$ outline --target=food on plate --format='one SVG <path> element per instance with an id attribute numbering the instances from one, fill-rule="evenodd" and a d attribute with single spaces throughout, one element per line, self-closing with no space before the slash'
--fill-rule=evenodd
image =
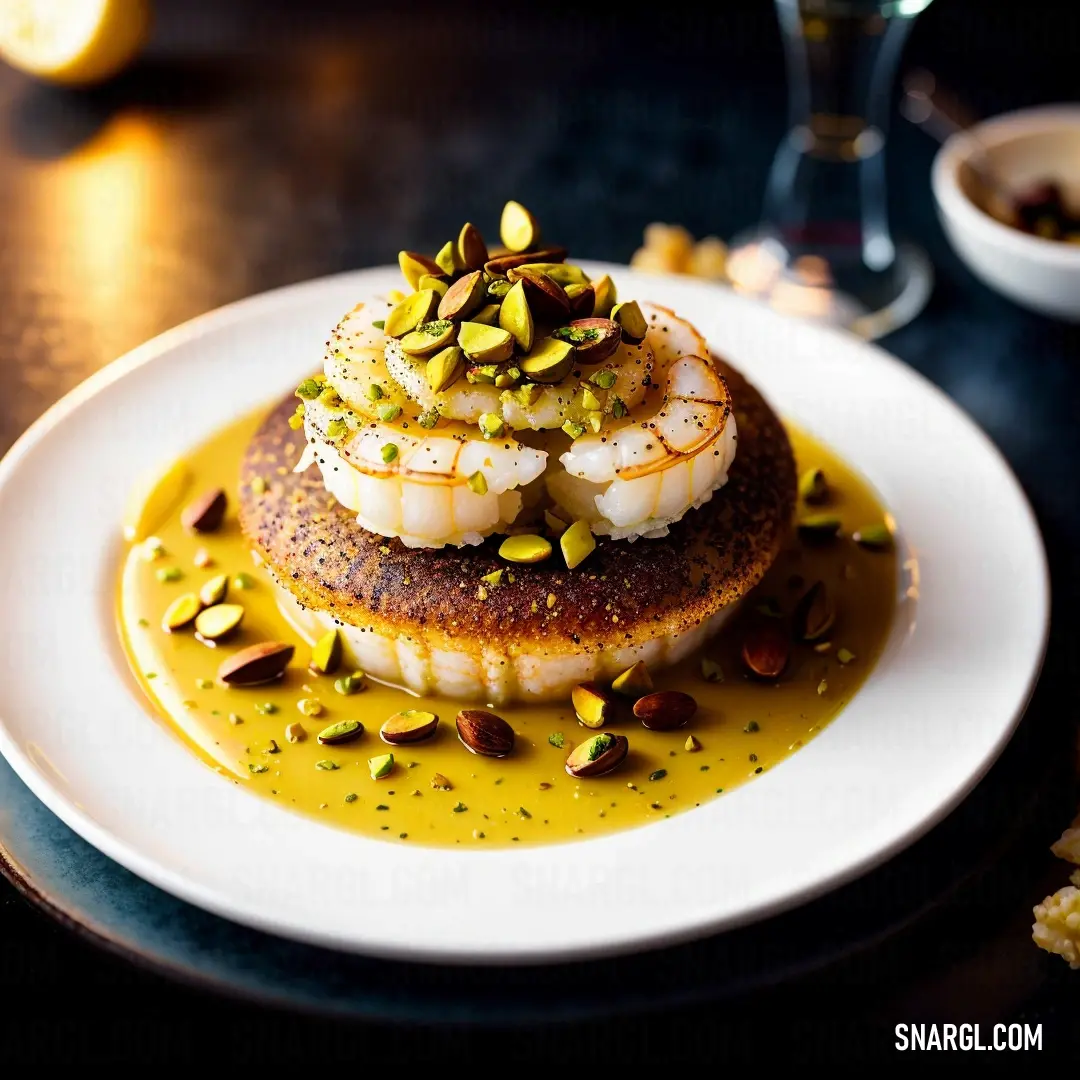
<path id="1" fill-rule="evenodd" d="M 1046 898 L 1034 908 L 1033 941 L 1047 952 L 1061 956 L 1074 969 L 1080 969 L 1080 815 L 1050 849 L 1056 856 L 1078 867 L 1070 876 L 1071 883 Z"/>
<path id="2" fill-rule="evenodd" d="M 897 571 L 895 525 L 864 482 L 821 444 L 782 423 L 759 392 L 677 311 L 626 294 L 609 276 L 574 265 L 521 204 L 507 204 L 497 250 L 469 223 L 435 254 L 402 251 L 400 290 L 359 297 L 329 336 L 321 367 L 267 413 L 242 417 L 143 487 L 125 515 L 130 543 L 120 589 L 120 622 L 131 665 L 146 693 L 193 747 L 219 771 L 261 795 L 346 828 L 401 842 L 480 846 L 561 841 L 628 827 L 701 805 L 770 770 L 816 735 L 855 693 L 883 646 L 893 610 Z"/>

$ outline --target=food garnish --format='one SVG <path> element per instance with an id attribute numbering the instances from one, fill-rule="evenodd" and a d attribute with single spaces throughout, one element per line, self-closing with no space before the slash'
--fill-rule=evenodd
<path id="1" fill-rule="evenodd" d="M 431 737 L 435 733 L 439 719 L 436 714 L 423 710 L 412 709 L 396 713 L 387 719 L 380 728 L 380 736 L 385 742 L 396 745 L 418 742 Z"/>
<path id="2" fill-rule="evenodd" d="M 770 679 L 778 678 L 786 668 L 790 654 L 790 647 L 787 635 L 773 622 L 757 624 L 747 634 L 744 640 L 742 650 L 742 659 L 751 673 L 759 678 Z"/>
<path id="3" fill-rule="evenodd" d="M 514 731 L 504 719 L 486 710 L 476 709 L 467 709 L 457 713 L 456 726 L 460 741 L 474 754 L 499 758 L 507 756 L 513 749 L 515 740 Z"/>
<path id="4" fill-rule="evenodd" d="M 567 773 L 578 778 L 586 778 L 604 775 L 616 769 L 625 759 L 628 751 L 629 743 L 625 736 L 603 732 L 584 741 L 573 750 L 566 761 L 565 768 Z"/>
<path id="5" fill-rule="evenodd" d="M 799 479 L 799 495 L 802 500 L 810 504 L 819 504 L 828 500 L 829 492 L 825 474 L 821 468 L 814 468 L 804 472 Z"/>
<path id="6" fill-rule="evenodd" d="M 572 691 L 572 704 L 576 715 L 581 724 L 589 728 L 600 728 L 611 719 L 614 708 L 614 701 L 610 694 L 595 682 L 588 682 L 574 687 Z"/>
<path id="7" fill-rule="evenodd" d="M 229 585 L 228 575 L 220 574 L 211 578 L 201 586 L 198 596 L 204 606 L 211 607 L 223 603 L 227 596 Z"/>
<path id="8" fill-rule="evenodd" d="M 652 678 L 644 661 L 638 661 L 615 678 L 612 683 L 612 690 L 621 695 L 635 700 L 640 697 L 651 692 L 654 687 Z"/>
<path id="9" fill-rule="evenodd" d="M 499 556 L 509 562 L 521 564 L 526 564 L 542 562 L 550 557 L 552 553 L 552 545 L 546 538 L 533 534 L 520 534 L 506 538 L 499 547 Z"/>
<path id="10" fill-rule="evenodd" d="M 202 608 L 200 597 L 193 593 L 189 593 L 176 598 L 167 608 L 162 619 L 162 629 L 167 632 L 177 631 L 193 623 Z"/>
<path id="11" fill-rule="evenodd" d="M 647 729 L 658 731 L 672 730 L 685 725 L 697 711 L 697 702 L 691 695 L 680 691 L 668 690 L 648 694 L 638 699 L 635 703 L 633 709 L 634 714 Z"/>
<path id="12" fill-rule="evenodd" d="M 852 534 L 852 539 L 861 546 L 870 550 L 879 551 L 890 549 L 893 544 L 893 535 L 887 526 L 881 523 L 862 526 Z"/>
<path id="13" fill-rule="evenodd" d="M 376 780 L 384 778 L 390 774 L 393 770 L 395 762 L 394 755 L 391 753 L 380 755 L 370 758 L 368 761 L 369 772 L 372 779 Z"/>
<path id="14" fill-rule="evenodd" d="M 280 679 L 294 654 L 296 648 L 291 644 L 272 641 L 266 641 L 247 647 L 223 661 L 218 670 L 218 680 L 230 686 L 243 687 L 262 685 Z"/>
<path id="15" fill-rule="evenodd" d="M 181 523 L 187 531 L 203 533 L 215 531 L 222 523 L 227 505 L 226 491 L 217 487 L 204 493 L 188 505 L 181 513 Z"/>
<path id="16" fill-rule="evenodd" d="M 833 626 L 836 616 L 836 610 L 825 584 L 821 581 L 816 581 L 797 602 L 793 615 L 793 627 L 796 638 L 805 642 L 815 642 L 821 639 Z"/>
<path id="17" fill-rule="evenodd" d="M 222 603 L 204 609 L 196 616 L 194 624 L 197 637 L 206 643 L 215 643 L 226 638 L 238 629 L 243 619 L 245 612 L 242 605 Z"/>
<path id="18" fill-rule="evenodd" d="M 336 627 L 322 635 L 312 648 L 309 667 L 313 672 L 324 675 L 333 674 L 340 665 L 342 654 L 342 645 L 340 631 Z"/>

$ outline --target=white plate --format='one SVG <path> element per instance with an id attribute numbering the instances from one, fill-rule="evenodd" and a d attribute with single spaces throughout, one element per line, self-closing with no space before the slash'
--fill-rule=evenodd
<path id="1" fill-rule="evenodd" d="M 824 438 L 869 478 L 900 522 L 906 553 L 918 559 L 918 580 L 898 583 L 904 598 L 885 655 L 857 698 L 823 734 L 789 760 L 724 799 L 642 828 L 571 844 L 469 853 L 384 843 L 328 828 L 230 784 L 199 762 L 131 691 L 112 621 L 120 547 L 119 522 L 128 491 L 143 467 L 179 454 L 235 416 L 287 390 L 318 362 L 328 329 L 359 297 L 397 285 L 397 270 L 369 270 L 271 292 L 203 316 L 138 348 L 75 390 L 33 426 L 0 464 L 4 618 L 0 626 L 0 750 L 37 796 L 84 838 L 128 868 L 170 892 L 222 915 L 290 937 L 391 957 L 492 962 L 546 961 L 655 946 L 746 923 L 800 903 L 869 869 L 906 846 L 946 814 L 978 781 L 1007 741 L 1037 679 L 1049 617 L 1047 571 L 1039 533 L 1021 490 L 992 445 L 942 393 L 881 350 L 836 331 L 788 321 L 712 285 L 609 268 L 623 293 L 666 303 L 690 319 L 762 389 L 780 411 Z"/>

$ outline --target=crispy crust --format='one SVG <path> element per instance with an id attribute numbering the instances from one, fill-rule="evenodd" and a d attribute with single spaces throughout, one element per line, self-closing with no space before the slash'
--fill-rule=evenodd
<path id="1" fill-rule="evenodd" d="M 673 526 L 666 538 L 631 542 L 598 538 L 596 551 L 573 573 L 565 568 L 558 552 L 544 564 L 510 566 L 497 557 L 497 539 L 475 547 L 418 550 L 367 532 L 324 491 L 318 469 L 278 476 L 277 469 L 294 465 L 302 449 L 302 435 L 287 426 L 296 401 L 286 398 L 268 416 L 247 449 L 241 468 L 240 521 L 248 540 L 276 577 L 303 605 L 331 612 L 342 622 L 381 633 L 425 640 L 430 646 L 473 650 L 492 642 L 503 650 L 552 655 L 636 645 L 666 634 L 684 632 L 744 595 L 771 566 L 788 532 L 797 495 L 794 459 L 783 426 L 755 388 L 723 361 L 716 360 L 730 390 L 738 431 L 738 449 L 728 483 L 707 503 Z M 487 587 L 487 599 L 480 599 L 480 577 L 500 568 L 512 571 L 515 581 Z M 253 493 L 250 482 L 261 476 L 268 487 L 260 497 Z"/>

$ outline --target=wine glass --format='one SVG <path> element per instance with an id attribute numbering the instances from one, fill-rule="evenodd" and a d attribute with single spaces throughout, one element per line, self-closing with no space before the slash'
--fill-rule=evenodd
<path id="1" fill-rule="evenodd" d="M 911 320 L 923 307 L 932 287 L 932 270 L 924 253 L 915 246 L 895 243 L 887 220 L 884 159 L 891 92 L 902 47 L 915 18 L 932 0 L 776 0 L 785 47 L 789 86 L 790 124 L 769 172 L 761 224 L 733 241 L 727 272 L 738 291 L 761 298 L 779 310 L 844 326 L 867 338 L 876 338 Z"/>

